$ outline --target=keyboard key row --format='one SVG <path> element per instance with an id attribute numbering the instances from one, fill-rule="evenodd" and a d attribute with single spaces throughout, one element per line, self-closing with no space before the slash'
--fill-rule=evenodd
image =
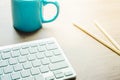
<path id="1" fill-rule="evenodd" d="M 21 56 L 17 58 L 11 58 L 9 60 L 2 60 L 2 61 L 0 61 L 0 67 L 4 67 L 8 65 L 8 61 L 10 65 L 14 65 L 17 64 L 19 62 L 19 63 L 26 63 L 29 60 L 31 63 L 32 61 L 36 60 L 38 65 L 38 62 L 43 64 L 43 65 L 48 65 L 51 61 L 52 63 L 60 62 L 60 61 L 64 61 L 64 59 L 62 55 L 58 55 L 58 56 L 53 56 L 49 58 L 43 58 L 43 54 L 37 53 L 37 55 L 33 54 L 27 56 Z M 36 56 L 37 58 L 43 58 L 43 59 L 40 59 L 40 60 L 39 59 L 36 59 Z M 33 63 L 35 67 L 35 62 Z M 26 58 L 26 57 L 28 57 Z M 27 59 L 28 58 L 28 60 Z M 42 61 L 40 62 L 40 61 Z"/>
<path id="2" fill-rule="evenodd" d="M 25 59 L 25 57 L 21 57 L 20 55 L 21 54 L 23 56 L 27 55 L 28 60 L 31 60 L 29 61 L 36 59 L 36 57 L 39 59 L 41 59 L 45 57 L 50 57 L 54 56 L 55 53 L 56 56 L 60 54 L 61 53 L 56 51 L 58 50 L 49 51 L 48 53 L 48 51 L 44 52 L 38 52 L 35 54 L 30 54 L 29 56 L 28 52 L 25 51 L 27 50 L 21 50 L 24 52 L 20 53 L 19 51 L 11 52 L 13 53 L 10 52 L 6 53 L 2 53 L 1 57 L 2 57 L 3 60 L 8 59 L 10 58 L 10 60 L 12 55 L 12 58 L 20 57 L 19 59 L 19 63 L 20 61 L 21 63 L 27 61 Z M 20 60 L 20 58 L 25 60 L 25 61 Z"/>
<path id="3" fill-rule="evenodd" d="M 20 71 L 24 69 L 26 69 L 24 70 L 31 69 L 33 66 L 35 68 L 40 67 L 40 71 L 43 72 L 41 73 L 48 72 L 50 68 L 51 71 L 54 71 L 60 69 L 67 68 L 68 66 L 68 64 L 64 61 L 59 62 L 47 65 L 41 65 L 40 61 L 38 60 L 33 61 L 32 63 L 30 62 L 26 62 L 22 64 L 15 64 L 14 66 L 10 65 L 2 68 L 4 68 L 4 73 L 6 74 L 7 73 L 11 73 L 13 71 L 18 72 L 16 71 Z M 6 65 L 5 62 L 4 65 Z M 1 67 L 0 69 L 2 69 Z M 45 61 L 46 61 L 46 60 L 45 59 Z M 2 70 L 1 71 L 2 73 Z"/>
<path id="4" fill-rule="evenodd" d="M 19 54 L 20 52 L 22 55 L 22 52 L 24 56 L 24 53 L 29 54 L 27 53 L 32 53 L 30 54 L 35 53 L 39 51 L 40 52 L 48 50 L 53 50 L 58 48 L 56 44 L 50 44 L 46 46 L 41 45 L 43 46 L 32 46 L 30 47 L 26 45 L 27 46 L 16 47 L 12 49 L 10 49 L 0 50 L 1 54 L 2 52 L 5 53 L 9 53 L 7 54 L 12 53 L 13 53 L 12 56 L 15 57 L 13 56 L 17 56 L 19 55 L 14 55 L 15 53 Z M 21 49 L 21 47 L 22 47 L 22 48 Z M 12 51 L 12 52 L 11 53 L 11 51 Z"/>

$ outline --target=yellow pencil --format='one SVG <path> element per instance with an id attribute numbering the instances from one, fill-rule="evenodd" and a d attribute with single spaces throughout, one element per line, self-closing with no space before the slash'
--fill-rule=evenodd
<path id="1" fill-rule="evenodd" d="M 73 23 L 73 25 L 88 35 L 100 43 L 114 52 L 118 55 L 120 56 L 120 50 L 117 49 L 111 46 L 104 41 L 100 39 L 99 39 L 94 35 L 84 29 L 80 26 L 77 25 Z"/>

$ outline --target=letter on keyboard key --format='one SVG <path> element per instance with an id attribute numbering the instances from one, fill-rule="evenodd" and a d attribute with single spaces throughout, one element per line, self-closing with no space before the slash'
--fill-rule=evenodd
<path id="1" fill-rule="evenodd" d="M 50 70 L 53 70 L 51 71 L 56 70 L 66 68 L 68 67 L 68 64 L 64 61 L 62 61 L 57 63 L 51 64 L 49 66 Z"/>

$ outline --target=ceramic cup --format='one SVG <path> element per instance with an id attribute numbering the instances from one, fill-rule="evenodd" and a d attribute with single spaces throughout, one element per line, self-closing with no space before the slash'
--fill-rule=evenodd
<path id="1" fill-rule="evenodd" d="M 45 23 L 51 22 L 55 20 L 58 16 L 59 12 L 59 5 L 57 1 L 40 0 L 11 0 L 12 11 L 13 23 L 14 28 L 20 31 L 27 32 L 33 32 L 41 28 L 42 28 L 42 24 Z M 48 4 L 51 4 L 55 6 L 56 8 L 56 13 L 51 19 L 47 20 L 44 19 L 43 12 L 43 7 Z"/>

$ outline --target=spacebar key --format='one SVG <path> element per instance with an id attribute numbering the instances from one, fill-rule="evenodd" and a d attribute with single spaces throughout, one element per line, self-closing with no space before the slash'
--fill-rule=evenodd
<path id="1" fill-rule="evenodd" d="M 56 70 L 66 68 L 68 67 L 68 65 L 65 61 L 61 61 L 61 62 L 54 63 L 49 65 L 50 70 L 53 70 L 51 71 Z"/>

